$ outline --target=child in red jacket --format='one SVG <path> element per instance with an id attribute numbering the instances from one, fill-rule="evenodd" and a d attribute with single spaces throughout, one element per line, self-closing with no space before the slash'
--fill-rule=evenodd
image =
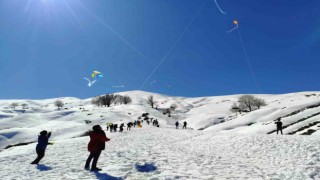
<path id="1" fill-rule="evenodd" d="M 88 150 L 90 153 L 89 157 L 88 157 L 84 168 L 88 170 L 90 165 L 91 160 L 93 159 L 92 165 L 91 167 L 91 171 L 100 171 L 101 169 L 96 167 L 98 159 L 101 153 L 101 151 L 105 149 L 105 142 L 110 140 L 111 139 L 107 138 L 105 133 L 99 125 L 96 125 L 92 127 L 93 131 L 90 134 L 90 141 L 88 145 Z"/>

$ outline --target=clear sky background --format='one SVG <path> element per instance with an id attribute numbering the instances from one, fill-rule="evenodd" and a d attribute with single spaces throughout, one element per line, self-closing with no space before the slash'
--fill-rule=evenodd
<path id="1" fill-rule="evenodd" d="M 219 7 L 228 14 L 222 14 L 212 0 L 0 0 L 0 99 L 17 99 L 24 98 L 37 99 L 67 96 L 86 98 L 107 93 L 132 90 L 143 90 L 177 96 L 206 96 L 251 93 L 283 93 L 303 91 L 316 91 L 320 89 L 320 0 L 218 0 Z M 87 87 L 87 81 L 82 77 L 89 77 L 94 70 L 102 72 L 105 76 L 91 87 Z M 239 31 L 226 32 L 234 27 L 233 19 L 239 20 L 239 29 L 244 45 L 240 41 Z M 244 55 L 243 46 L 247 50 L 248 60 Z M 125 88 L 112 88 L 123 84 Z"/>

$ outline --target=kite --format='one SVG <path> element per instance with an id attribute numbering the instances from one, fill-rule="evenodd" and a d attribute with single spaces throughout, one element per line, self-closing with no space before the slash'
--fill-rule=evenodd
<path id="1" fill-rule="evenodd" d="M 103 78 L 103 74 L 97 71 L 95 71 L 91 74 L 92 78 L 97 79 L 99 79 Z"/>
<path id="2" fill-rule="evenodd" d="M 93 71 L 92 75 L 91 73 L 92 80 L 89 79 L 84 77 L 84 79 L 88 81 L 88 87 L 90 87 L 96 82 L 100 79 L 103 78 L 103 74 L 101 72 L 97 71 Z"/>
<path id="3" fill-rule="evenodd" d="M 235 27 L 228 31 L 225 32 L 229 33 L 238 28 L 238 22 L 239 21 L 235 20 L 234 19 L 233 24 L 235 24 Z"/>
<path id="4" fill-rule="evenodd" d="M 217 0 L 214 0 L 217 7 L 222 14 L 226 14 L 219 6 L 217 2 Z"/>

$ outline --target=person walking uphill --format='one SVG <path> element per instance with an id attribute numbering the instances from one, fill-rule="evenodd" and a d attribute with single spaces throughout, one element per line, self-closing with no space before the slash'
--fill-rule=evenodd
<path id="1" fill-rule="evenodd" d="M 134 123 L 131 122 L 127 123 L 127 131 L 130 131 L 132 126 L 134 125 L 132 124 Z"/>
<path id="2" fill-rule="evenodd" d="M 119 132 L 123 132 L 124 128 L 124 124 L 123 122 L 120 126 L 120 128 Z"/>
<path id="3" fill-rule="evenodd" d="M 41 131 L 39 136 L 38 137 L 38 143 L 36 147 L 37 158 L 30 164 L 38 164 L 43 157 L 44 157 L 46 148 L 49 143 L 48 142 L 49 137 L 50 139 L 51 133 L 50 131 L 49 134 L 46 130 L 42 130 L 44 131 Z"/>
<path id="4" fill-rule="evenodd" d="M 276 119 L 279 121 L 275 122 L 275 123 L 277 126 L 277 135 L 279 131 L 280 131 L 283 136 L 282 128 L 284 127 L 282 125 L 284 124 L 281 122 L 281 118 Z"/>
<path id="5" fill-rule="evenodd" d="M 105 142 L 110 140 L 111 139 L 107 138 L 105 133 L 99 125 L 96 125 L 92 127 L 93 131 L 90 134 L 90 141 L 88 144 L 88 150 L 90 153 L 90 154 L 86 161 L 85 168 L 85 169 L 89 170 L 91 160 L 93 159 L 92 165 L 91 167 L 91 171 L 99 171 L 102 169 L 98 168 L 97 167 L 97 162 L 102 150 L 106 149 L 105 148 Z"/>

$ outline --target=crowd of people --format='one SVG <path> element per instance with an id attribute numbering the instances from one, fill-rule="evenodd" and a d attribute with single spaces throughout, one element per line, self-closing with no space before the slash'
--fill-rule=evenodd
<path id="1" fill-rule="evenodd" d="M 85 165 L 85 169 L 87 170 L 96 171 L 100 171 L 101 169 L 97 167 L 97 162 L 102 151 L 103 150 L 105 150 L 105 142 L 110 141 L 110 139 L 108 138 L 100 125 L 94 125 L 91 132 L 90 133 L 90 140 L 88 144 L 88 150 L 90 153 L 86 161 Z M 38 137 L 38 143 L 36 147 L 37 158 L 30 164 L 38 164 L 43 157 L 44 157 L 46 148 L 49 143 L 50 145 L 49 139 L 51 135 L 51 132 L 46 132 L 48 131 L 45 130 L 41 131 Z M 130 131 L 132 126 L 136 128 L 136 126 L 141 128 L 143 121 L 138 120 L 135 120 L 137 121 L 127 123 L 127 131 Z M 118 124 L 108 123 L 107 124 L 107 131 L 110 130 L 110 132 L 117 132 Z M 283 134 L 282 131 L 283 126 L 280 118 L 279 117 L 275 123 L 277 127 L 277 135 L 279 131 Z M 151 119 L 151 122 L 153 126 L 159 127 L 159 123 L 157 119 Z M 119 128 L 119 132 L 123 132 L 124 128 L 124 123 L 122 123 Z M 182 129 L 186 129 L 187 127 L 187 122 L 185 121 L 184 120 Z M 176 129 L 179 129 L 179 123 L 178 121 L 174 124 L 176 125 Z M 148 124 L 150 124 L 150 120 L 146 120 Z M 91 165 L 91 170 L 90 167 L 90 163 Z M 92 160 L 92 165 L 91 163 Z"/>
<path id="2" fill-rule="evenodd" d="M 88 144 L 88 150 L 90 153 L 86 161 L 85 165 L 85 169 L 87 170 L 96 171 L 100 171 L 101 169 L 97 167 L 97 162 L 101 153 L 101 151 L 105 149 L 105 142 L 110 141 L 110 139 L 108 138 L 100 125 L 96 125 L 92 127 L 92 131 L 88 134 L 90 135 L 90 140 Z M 38 164 L 40 161 L 45 155 L 45 151 L 47 147 L 48 144 L 53 144 L 49 142 L 50 135 L 51 137 L 51 132 L 46 132 L 48 131 L 45 130 L 41 131 L 38 137 L 38 143 L 36 147 L 37 158 L 30 164 Z M 124 131 L 125 124 L 121 123 L 119 127 L 118 126 L 118 124 L 111 123 L 107 123 L 106 126 L 106 130 L 111 132 L 117 132 L 118 128 L 119 128 L 120 133 Z M 135 127 L 142 128 L 142 123 L 145 121 L 142 121 L 140 116 L 138 119 L 133 122 L 128 122 L 127 125 L 127 131 L 130 131 L 132 127 Z M 159 127 L 159 123 L 157 119 L 150 118 L 151 122 L 154 126 Z M 150 124 L 149 117 L 144 120 L 146 121 L 149 126 Z M 92 160 L 91 168 L 90 169 L 90 164 Z"/>
<path id="3" fill-rule="evenodd" d="M 127 131 L 131 131 L 131 129 L 132 127 L 137 128 L 135 127 L 140 128 L 142 128 L 142 124 L 144 121 L 138 119 L 133 122 L 129 122 L 126 124 L 128 126 L 125 126 L 124 122 L 123 124 L 122 122 L 119 127 L 119 132 L 123 132 L 124 128 L 125 127 L 127 127 Z M 108 123 L 110 122 L 106 123 L 106 130 L 112 132 L 110 133 L 114 132 L 117 132 L 118 126 L 118 124 L 114 123 Z M 157 119 L 152 119 L 149 121 L 150 120 L 145 120 L 145 122 L 147 122 L 148 125 L 150 125 L 150 121 L 151 122 L 153 126 L 160 127 L 159 123 Z"/>

